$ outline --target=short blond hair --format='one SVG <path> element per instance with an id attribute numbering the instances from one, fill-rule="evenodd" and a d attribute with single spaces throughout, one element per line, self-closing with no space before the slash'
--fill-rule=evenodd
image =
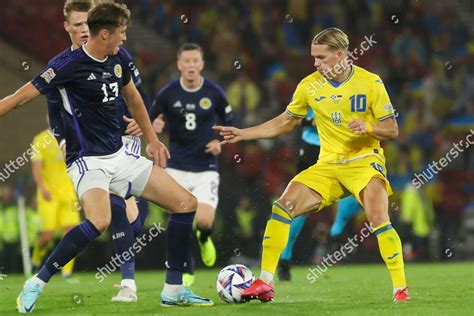
<path id="1" fill-rule="evenodd" d="M 66 0 L 64 4 L 63 11 L 65 21 L 69 21 L 70 16 L 73 11 L 78 12 L 87 12 L 92 9 L 95 5 L 95 1 L 93 0 Z"/>
<path id="2" fill-rule="evenodd" d="M 341 30 L 335 27 L 331 27 L 323 30 L 319 33 L 313 38 L 312 45 L 318 45 L 316 44 L 324 45 L 328 45 L 331 50 L 333 51 L 341 49 L 343 50 L 347 50 L 349 46 L 349 40 L 347 35 Z"/>

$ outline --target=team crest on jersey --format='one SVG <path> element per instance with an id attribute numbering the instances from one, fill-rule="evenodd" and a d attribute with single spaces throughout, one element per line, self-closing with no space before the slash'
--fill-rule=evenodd
<path id="1" fill-rule="evenodd" d="M 47 83 L 50 83 L 51 81 L 56 75 L 53 69 L 52 68 L 48 68 L 41 76 Z"/>
<path id="2" fill-rule="evenodd" d="M 114 67 L 114 73 L 117 78 L 121 78 L 122 76 L 122 68 L 120 64 L 116 64 Z"/>
<path id="3" fill-rule="evenodd" d="M 205 97 L 206 98 L 202 98 L 199 102 L 199 106 L 204 110 L 207 110 L 212 106 L 212 102 L 209 98 Z"/>
<path id="4" fill-rule="evenodd" d="M 331 95 L 330 97 L 334 103 L 338 104 L 342 98 L 342 95 Z"/>
<path id="5" fill-rule="evenodd" d="M 336 126 L 340 126 L 342 123 L 342 116 L 340 112 L 333 112 L 332 111 L 331 116 L 333 122 Z"/>

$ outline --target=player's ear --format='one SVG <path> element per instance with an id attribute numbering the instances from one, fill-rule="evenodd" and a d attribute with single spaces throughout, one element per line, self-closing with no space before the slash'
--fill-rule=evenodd
<path id="1" fill-rule="evenodd" d="M 99 34 L 102 40 L 108 40 L 109 36 L 110 36 L 110 32 L 106 29 L 101 29 L 103 30 L 100 30 Z"/>
<path id="2" fill-rule="evenodd" d="M 203 70 L 205 65 L 205 61 L 203 59 L 201 66 L 200 67 L 200 71 L 202 71 Z"/>
<path id="3" fill-rule="evenodd" d="M 179 60 L 179 57 L 177 60 L 177 67 L 180 72 L 182 70 L 181 67 Z"/>
<path id="4" fill-rule="evenodd" d="M 340 49 L 336 52 L 338 60 L 340 61 L 344 60 L 345 56 L 344 50 Z"/>
<path id="5" fill-rule="evenodd" d="M 64 27 L 65 31 L 69 33 L 70 27 L 69 23 L 66 21 L 64 21 Z"/>

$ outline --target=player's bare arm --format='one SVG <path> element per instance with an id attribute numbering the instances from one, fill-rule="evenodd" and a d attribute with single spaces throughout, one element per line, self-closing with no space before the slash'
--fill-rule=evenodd
<path id="1" fill-rule="evenodd" d="M 34 86 L 31 81 L 23 86 L 14 93 L 0 100 L 0 117 L 6 114 L 16 107 L 27 103 L 33 100 L 41 94 Z"/>
<path id="2" fill-rule="evenodd" d="M 396 119 L 392 117 L 382 121 L 375 125 L 368 124 L 361 119 L 355 119 L 348 123 L 348 128 L 354 133 L 358 135 L 363 135 L 368 134 L 377 139 L 382 141 L 385 140 L 391 140 L 397 138 L 398 134 L 398 125 Z"/>
<path id="3" fill-rule="evenodd" d="M 159 166 L 164 168 L 166 166 L 166 162 L 170 157 L 169 151 L 164 144 L 159 141 L 153 129 L 150 121 L 142 98 L 135 86 L 132 80 L 122 88 L 122 93 L 125 101 L 132 115 L 141 129 L 148 143 L 147 149 L 147 153 Z"/>
<path id="4" fill-rule="evenodd" d="M 224 139 L 220 144 L 231 143 L 235 143 L 244 140 L 263 139 L 274 138 L 291 131 L 294 127 L 300 123 L 300 119 L 289 114 L 286 111 L 278 116 L 262 124 L 249 128 L 241 129 L 233 127 L 219 126 L 214 126 L 213 128 L 218 131 Z"/>

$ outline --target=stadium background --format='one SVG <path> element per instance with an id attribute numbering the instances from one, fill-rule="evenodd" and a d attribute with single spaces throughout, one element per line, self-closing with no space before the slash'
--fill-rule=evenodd
<path id="1" fill-rule="evenodd" d="M 398 139 L 385 145 L 389 175 L 396 193 L 390 200 L 391 216 L 406 246 L 406 260 L 473 260 L 474 253 L 474 151 L 469 147 L 416 192 L 425 203 L 413 213 L 403 215 L 405 185 L 434 161 L 446 156 L 456 142 L 465 139 L 474 125 L 474 25 L 471 20 L 473 7 L 470 1 L 433 2 L 421 1 L 316 1 L 294 0 L 264 1 L 172 1 L 139 0 L 126 2 L 132 10 L 133 20 L 125 46 L 134 54 L 148 93 L 152 96 L 172 78 L 176 78 L 175 53 L 180 44 L 191 40 L 204 46 L 206 64 L 205 77 L 214 80 L 224 88 L 235 112 L 237 126 L 252 126 L 282 112 L 299 80 L 314 70 L 308 46 L 314 34 L 326 27 L 337 26 L 349 34 L 351 51 L 372 35 L 376 43 L 354 63 L 382 76 L 398 115 L 400 134 Z M 259 255 L 261 238 L 272 200 L 280 194 L 295 172 L 300 137 L 299 130 L 278 139 L 244 143 L 225 147 L 221 159 L 221 185 L 215 239 L 218 248 L 219 266 L 231 261 L 254 266 Z M 11 93 L 41 70 L 48 60 L 69 45 L 69 36 L 63 31 L 62 0 L 3 0 L 0 15 L 0 97 Z M 37 228 L 33 180 L 29 163 L 16 170 L 1 186 L 0 225 L 0 268 L 7 273 L 21 272 L 21 249 L 19 241 L 16 198 L 20 193 L 27 198 L 30 239 L 32 245 Z M 9 160 L 14 160 L 28 149 L 34 135 L 45 128 L 46 102 L 41 98 L 0 120 L 0 173 Z M 296 246 L 295 261 L 302 263 L 317 263 L 323 255 L 321 245 L 325 243 L 334 214 L 331 208 L 310 217 Z M 110 236 L 105 235 L 79 257 L 76 267 L 81 271 L 91 271 L 111 258 Z M 164 268 L 164 234 L 150 242 L 137 257 L 137 268 L 142 269 Z M 345 262 L 362 262 L 379 261 L 376 239 L 368 238 Z M 166 217 L 157 207 L 152 207 L 147 223 L 166 223 Z M 365 219 L 363 215 L 351 222 L 345 234 L 351 236 L 359 232 Z M 418 225 L 428 227 L 428 232 L 421 234 L 412 228 Z M 72 204 L 71 211 L 78 211 Z"/>

